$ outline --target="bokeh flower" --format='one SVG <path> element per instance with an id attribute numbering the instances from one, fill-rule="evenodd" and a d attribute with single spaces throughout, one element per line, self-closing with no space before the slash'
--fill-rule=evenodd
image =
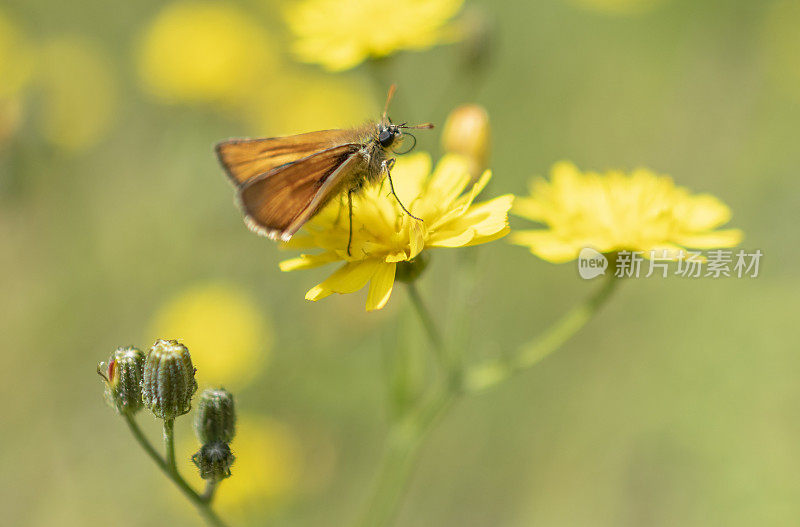
<path id="1" fill-rule="evenodd" d="M 218 283 L 208 283 L 193 286 L 167 301 L 156 313 L 152 321 L 149 339 L 165 335 L 178 339 L 190 349 L 193 362 L 197 370 L 197 376 L 201 383 L 225 386 L 231 388 L 246 386 L 260 373 L 265 363 L 272 345 L 272 332 L 266 315 L 249 295 L 234 287 Z"/>
<path id="2" fill-rule="evenodd" d="M 306 299 L 315 301 L 335 293 L 343 294 L 357 292 L 369 283 L 366 310 L 382 309 L 388 301 L 392 291 L 398 263 L 412 261 L 428 248 L 470 246 L 489 242 L 504 236 L 509 231 L 508 214 L 514 196 L 506 195 L 475 205 L 473 201 L 489 181 L 492 172 L 487 171 L 468 189 L 471 179 L 468 159 L 450 154 L 441 159 L 431 175 L 431 157 L 424 152 L 399 159 L 391 175 L 397 195 L 410 212 L 424 221 L 420 222 L 405 214 L 389 191 L 387 181 L 365 187 L 353 200 L 353 236 L 350 255 L 347 254 L 349 227 L 347 203 L 333 202 L 306 225 L 305 233 L 297 235 L 286 246 L 294 248 L 307 249 L 320 248 L 323 252 L 303 255 L 281 262 L 281 269 L 287 271 L 310 268 L 344 260 L 344 265 L 322 282 L 307 292 Z"/>
<path id="3" fill-rule="evenodd" d="M 515 231 L 510 238 L 512 242 L 529 248 L 532 253 L 547 261 L 560 263 L 576 259 L 582 248 L 589 247 L 603 253 L 621 250 L 642 251 L 647 257 L 653 249 L 659 257 L 664 254 L 676 258 L 682 248 L 706 248 L 733 247 L 741 241 L 742 233 L 737 229 L 715 230 L 729 221 L 731 215 L 730 208 L 710 194 L 691 194 L 687 189 L 675 185 L 671 178 L 657 175 L 648 169 L 638 169 L 629 174 L 617 171 L 581 173 L 573 163 L 561 162 L 553 165 L 550 181 L 540 178 L 533 179 L 530 186 L 530 196 L 516 199 L 513 212 L 519 216 L 544 224 L 544 229 Z"/>
<path id="4" fill-rule="evenodd" d="M 38 115 L 42 135 L 53 144 L 65 150 L 74 151 L 90 148 L 101 140 L 114 122 L 118 105 L 118 86 L 116 77 L 112 71 L 111 60 L 98 42 L 76 35 L 58 37 L 44 44 L 39 53 L 40 58 L 37 80 L 42 93 L 41 110 Z"/>
<path id="5" fill-rule="evenodd" d="M 304 0 L 287 8 L 286 19 L 289 27 L 296 39 L 293 48 L 299 59 L 306 62 L 322 64 L 326 69 L 337 71 L 352 68 L 367 59 L 387 56 L 397 51 L 409 49 L 416 50 L 425 49 L 437 44 L 457 40 L 458 30 L 449 22 L 462 6 L 464 0 L 408 0 L 402 3 L 367 0 Z"/>
<path id="6" fill-rule="evenodd" d="M 176 103 L 237 103 L 257 86 L 267 80 L 276 60 L 276 53 L 267 33 L 250 15 L 229 3 L 219 2 L 184 1 L 170 4 L 163 8 L 146 28 L 137 46 L 136 53 L 139 74 L 146 90 L 162 101 Z"/>

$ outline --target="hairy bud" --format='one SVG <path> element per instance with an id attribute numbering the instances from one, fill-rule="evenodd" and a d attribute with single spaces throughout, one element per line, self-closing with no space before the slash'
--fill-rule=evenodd
<path id="1" fill-rule="evenodd" d="M 235 431 L 235 420 L 236 420 L 233 394 L 223 389 L 206 389 L 201 394 L 198 401 L 194 424 L 195 433 L 201 444 L 220 442 L 229 443 L 233 438 Z"/>
<path id="2" fill-rule="evenodd" d="M 173 419 L 188 412 L 191 408 L 191 399 L 197 388 L 195 377 L 195 372 L 188 349 L 183 345 L 174 340 L 159 339 L 153 345 L 147 355 L 144 368 L 142 387 L 142 397 L 144 404 L 158 417 L 164 419 Z"/>
<path id="3" fill-rule="evenodd" d="M 141 381 L 142 383 L 145 358 L 144 353 L 135 347 L 120 347 L 113 352 L 107 364 L 102 361 L 98 366 L 97 372 L 105 380 L 105 395 L 108 403 L 121 414 L 133 415 L 142 408 Z"/>
<path id="4" fill-rule="evenodd" d="M 199 470 L 201 478 L 206 480 L 219 481 L 231 476 L 230 467 L 236 459 L 227 443 L 223 442 L 212 443 L 204 444 L 198 452 L 192 456 L 192 460 Z"/>
<path id="5" fill-rule="evenodd" d="M 482 171 L 487 167 L 490 148 L 490 138 L 489 115 L 483 107 L 473 104 L 467 104 L 458 107 L 451 112 L 447 118 L 442 135 L 442 142 L 445 151 L 462 155 L 470 161 L 470 171 L 474 179 L 479 177 Z"/>

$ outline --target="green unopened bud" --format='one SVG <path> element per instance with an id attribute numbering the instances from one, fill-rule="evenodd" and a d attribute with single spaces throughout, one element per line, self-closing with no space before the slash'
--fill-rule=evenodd
<path id="1" fill-rule="evenodd" d="M 195 380 L 195 372 L 188 349 L 183 345 L 174 340 L 158 339 L 147 354 L 144 369 L 142 388 L 142 398 L 145 405 L 158 417 L 164 419 L 173 419 L 188 412 L 191 408 L 191 399 L 197 388 L 197 384 Z"/>
<path id="2" fill-rule="evenodd" d="M 427 252 L 422 252 L 410 261 L 402 261 L 397 264 L 395 280 L 405 283 L 410 283 L 415 281 L 423 272 L 427 267 L 430 257 Z"/>
<path id="3" fill-rule="evenodd" d="M 97 372 L 105 381 L 105 395 L 108 403 L 121 414 L 133 415 L 142 408 L 141 382 L 142 382 L 145 357 L 144 353 L 135 347 L 120 347 L 112 353 L 108 363 L 101 362 L 98 366 Z"/>
<path id="4" fill-rule="evenodd" d="M 221 442 L 204 444 L 198 452 L 192 456 L 192 460 L 198 468 L 200 473 L 201 478 L 206 480 L 219 481 L 231 476 L 230 467 L 236 459 L 227 443 Z"/>
<path id="5" fill-rule="evenodd" d="M 233 438 L 235 431 L 235 420 L 236 420 L 233 395 L 224 389 L 206 389 L 202 393 L 197 404 L 194 426 L 197 438 L 203 444 L 219 442 L 229 443 Z"/>

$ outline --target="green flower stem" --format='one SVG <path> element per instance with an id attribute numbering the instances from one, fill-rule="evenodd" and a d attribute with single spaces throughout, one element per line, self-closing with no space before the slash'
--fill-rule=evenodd
<path id="1" fill-rule="evenodd" d="M 417 288 L 415 282 L 409 282 L 407 285 L 408 294 L 415 311 L 418 316 L 434 350 L 437 359 L 444 370 L 448 371 L 450 367 L 448 358 L 446 356 L 442 338 L 429 311 L 425 305 Z"/>
<path id="2" fill-rule="evenodd" d="M 541 335 L 521 347 L 515 355 L 491 360 L 470 369 L 466 374 L 464 382 L 464 390 L 471 393 L 480 392 L 504 382 L 514 375 L 535 365 L 558 349 L 588 323 L 606 302 L 620 281 L 613 274 L 609 274 L 600 288 L 583 303 L 573 308 Z"/>
<path id="3" fill-rule="evenodd" d="M 209 525 L 213 527 L 227 527 L 226 523 L 224 523 L 210 507 L 211 497 L 206 498 L 205 495 L 198 494 L 180 475 L 175 468 L 170 468 L 169 462 L 159 454 L 144 435 L 135 420 L 131 415 L 123 415 L 124 419 L 129 429 L 137 442 L 147 454 L 165 474 L 183 493 L 196 507 L 207 523 Z M 173 454 L 172 467 L 175 467 L 174 458 L 174 448 L 167 447 L 168 456 L 171 450 Z M 165 441 L 167 426 L 165 420 Z"/>
<path id="4" fill-rule="evenodd" d="M 174 419 L 164 419 L 163 424 L 163 432 L 166 455 L 166 460 L 167 468 L 172 472 L 176 474 L 178 473 L 175 457 L 174 444 Z"/>
<path id="5" fill-rule="evenodd" d="M 462 382 L 452 382 L 460 379 L 459 364 L 447 360 L 440 335 L 431 316 L 413 283 L 408 284 L 409 296 L 427 334 L 448 376 L 448 381 L 430 403 L 411 412 L 390 429 L 387 445 L 375 489 L 368 504 L 368 509 L 357 525 L 361 527 L 385 527 L 391 524 L 407 487 L 421 446 L 427 436 L 455 402 L 464 394 L 477 393 L 508 380 L 511 376 L 533 366 L 558 349 L 588 323 L 610 297 L 619 281 L 612 274 L 605 281 L 598 291 L 583 303 L 571 310 L 540 336 L 522 347 L 516 355 L 508 359 L 488 361 L 469 370 Z"/>

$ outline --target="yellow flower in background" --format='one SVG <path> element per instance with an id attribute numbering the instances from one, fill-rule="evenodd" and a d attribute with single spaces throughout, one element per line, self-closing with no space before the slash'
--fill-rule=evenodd
<path id="1" fill-rule="evenodd" d="M 259 84 L 274 80 L 269 75 L 276 63 L 275 50 L 263 27 L 253 21 L 253 16 L 228 3 L 187 1 L 170 4 L 163 8 L 145 30 L 136 49 L 138 71 L 145 88 L 154 96 L 166 102 L 204 103 L 209 102 L 238 102 Z"/>
<path id="2" fill-rule="evenodd" d="M 16 98 L 30 79 L 34 69 L 34 54 L 31 46 L 23 34 L 10 19 L 4 13 L 0 11 L 0 101 Z"/>
<path id="3" fill-rule="evenodd" d="M 283 271 L 311 268 L 342 260 L 345 264 L 323 282 L 308 291 L 306 299 L 315 301 L 335 293 L 343 294 L 357 292 L 369 283 L 366 310 L 382 309 L 388 301 L 392 291 L 398 262 L 412 261 L 426 248 L 471 246 L 496 240 L 508 233 L 508 213 L 514 197 L 507 195 L 474 205 L 474 200 L 490 179 L 491 173 L 487 170 L 470 189 L 469 160 L 456 155 L 446 155 L 438 164 L 431 176 L 431 157 L 424 152 L 399 159 L 392 173 L 396 194 L 410 212 L 425 221 L 421 223 L 405 214 L 389 191 L 387 181 L 367 187 L 354 197 L 352 255 L 347 254 L 349 227 L 347 204 L 333 203 L 324 209 L 307 224 L 305 233 L 296 236 L 285 246 L 302 249 L 319 248 L 324 252 L 304 255 L 280 263 Z"/>
<path id="4" fill-rule="evenodd" d="M 462 6 L 464 0 L 407 0 L 403 2 L 385 2 L 370 0 L 304 0 L 290 6 L 286 13 L 287 24 L 295 37 L 293 48 L 300 61 L 320 64 L 330 70 L 338 71 L 352 68 L 367 59 L 387 56 L 397 51 L 426 49 L 440 43 L 452 42 L 457 39 L 457 31 L 449 22 Z"/>
<path id="5" fill-rule="evenodd" d="M 323 129 L 338 128 L 359 124 L 376 114 L 378 110 L 374 105 L 368 86 L 358 79 L 321 73 L 283 71 L 280 83 L 269 83 L 256 91 L 250 103 L 245 106 L 244 118 L 252 125 L 254 135 L 269 136 L 281 136 Z"/>
<path id="6" fill-rule="evenodd" d="M 236 288 L 222 284 L 209 283 L 194 286 L 180 293 L 165 303 L 156 313 L 151 324 L 149 339 L 162 338 L 178 339 L 189 348 L 200 384 L 220 386 L 231 389 L 245 386 L 260 373 L 265 363 L 272 344 L 272 332 L 267 317 L 248 295 Z"/>
<path id="7" fill-rule="evenodd" d="M 648 11 L 662 3 L 665 0 L 569 0 L 571 3 L 589 10 L 616 15 L 628 15 L 637 14 Z"/>
<path id="8" fill-rule="evenodd" d="M 46 43 L 41 47 L 37 80 L 42 93 L 41 108 L 38 114 L 42 135 L 53 144 L 66 150 L 81 150 L 95 145 L 109 129 L 116 114 L 118 102 L 118 87 L 116 78 L 112 72 L 110 60 L 99 43 L 81 36 L 63 36 Z"/>
<path id="9" fill-rule="evenodd" d="M 231 468 L 232 475 L 220 484 L 214 498 L 214 506 L 223 517 L 231 517 L 243 521 L 248 518 L 257 517 L 289 499 L 299 492 L 304 469 L 302 446 L 295 432 L 288 426 L 273 419 L 244 414 L 237 417 L 236 434 L 230 446 L 236 459 Z M 196 439 L 188 437 L 181 443 L 179 452 L 183 459 L 188 459 L 200 448 Z M 194 486 L 199 489 L 205 483 L 194 470 Z M 186 508 L 193 514 L 193 510 Z"/>
<path id="10" fill-rule="evenodd" d="M 648 169 L 638 169 L 629 174 L 617 171 L 608 171 L 603 174 L 592 172 L 581 173 L 576 166 L 568 162 L 559 162 L 552 168 L 550 181 L 540 178 L 534 179 L 530 186 L 530 196 L 516 199 L 513 212 L 519 216 L 544 224 L 546 229 L 516 231 L 510 236 L 513 243 L 529 247 L 533 254 L 553 263 L 563 263 L 577 258 L 581 248 L 589 247 L 603 253 L 620 250 L 643 251 L 646 257 L 652 249 L 660 256 L 665 249 L 674 258 L 682 248 L 710 248 L 733 247 L 741 241 L 742 233 L 739 229 L 714 230 L 730 220 L 730 208 L 710 194 L 692 194 L 685 188 L 676 186 L 670 177 L 657 175 Z"/>

